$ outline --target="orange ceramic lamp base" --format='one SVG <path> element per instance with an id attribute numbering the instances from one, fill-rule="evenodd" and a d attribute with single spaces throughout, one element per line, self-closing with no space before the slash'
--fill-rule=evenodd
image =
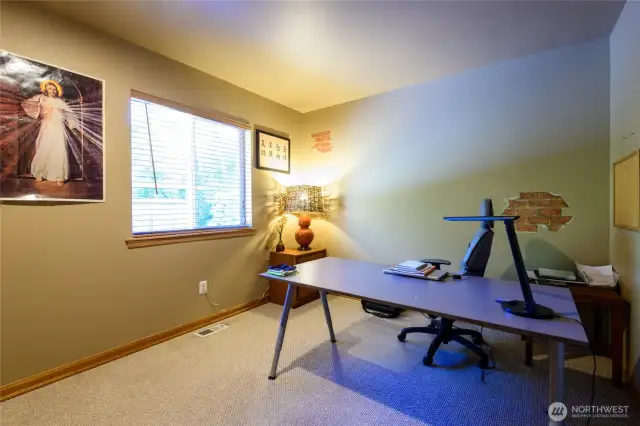
<path id="1" fill-rule="evenodd" d="M 300 229 L 296 231 L 295 235 L 295 239 L 299 245 L 298 250 L 306 251 L 311 249 L 310 245 L 314 238 L 314 233 L 309 227 L 311 223 L 310 217 L 306 216 L 301 216 L 299 219 L 299 223 Z"/>

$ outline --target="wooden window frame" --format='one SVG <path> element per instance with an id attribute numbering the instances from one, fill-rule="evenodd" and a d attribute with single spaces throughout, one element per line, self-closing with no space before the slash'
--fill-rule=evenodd
<path id="1" fill-rule="evenodd" d="M 190 230 L 170 232 L 163 232 L 135 235 L 131 238 L 126 239 L 126 245 L 130 249 L 149 247 L 189 242 L 246 237 L 256 235 L 257 231 L 255 228 L 247 227 L 221 229 L 219 228 L 213 229 Z"/>
<path id="2" fill-rule="evenodd" d="M 239 226 L 224 228 L 208 228 L 172 231 L 134 234 L 125 240 L 127 248 L 131 249 L 200 241 L 246 237 L 257 235 L 256 228 Z M 252 126 L 248 122 L 217 111 L 203 111 L 175 102 L 131 89 L 130 100 L 134 98 L 170 108 L 202 118 L 237 127 L 246 130 L 253 131 Z"/>

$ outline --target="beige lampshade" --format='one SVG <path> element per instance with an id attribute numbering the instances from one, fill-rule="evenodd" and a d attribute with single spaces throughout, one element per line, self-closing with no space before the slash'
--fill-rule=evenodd
<path id="1" fill-rule="evenodd" d="M 298 185 L 287 187 L 285 195 L 285 213 L 324 213 L 324 204 L 322 194 L 322 188 L 319 186 Z"/>

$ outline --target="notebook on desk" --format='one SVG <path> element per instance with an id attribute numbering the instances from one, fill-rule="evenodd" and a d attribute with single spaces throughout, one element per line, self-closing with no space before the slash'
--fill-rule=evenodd
<path id="1" fill-rule="evenodd" d="M 442 281 L 446 279 L 449 275 L 449 273 L 441 270 L 436 270 L 432 271 L 429 275 L 425 275 L 422 273 L 416 273 L 400 271 L 393 268 L 382 269 L 384 273 L 389 274 L 421 279 L 426 280 L 438 281 Z"/>

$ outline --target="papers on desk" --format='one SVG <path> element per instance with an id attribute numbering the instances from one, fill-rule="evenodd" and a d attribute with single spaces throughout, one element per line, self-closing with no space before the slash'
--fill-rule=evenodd
<path id="1" fill-rule="evenodd" d="M 565 287 L 569 284 L 586 284 L 586 282 L 580 281 L 573 272 L 569 271 L 557 270 L 542 268 L 536 271 L 528 270 L 527 274 L 530 282 L 544 285 L 548 285 L 561 287 Z"/>
<path id="2" fill-rule="evenodd" d="M 392 268 L 398 271 L 413 273 L 423 273 L 428 274 L 429 269 L 433 270 L 434 267 L 430 264 L 414 260 L 408 260 L 395 265 Z"/>
<path id="3" fill-rule="evenodd" d="M 414 260 L 407 260 L 405 261 L 400 263 L 394 266 L 396 266 L 402 268 L 406 268 L 416 270 L 420 270 L 430 265 L 426 263 Z"/>
<path id="4" fill-rule="evenodd" d="M 388 269 L 392 271 L 411 275 L 422 276 L 422 277 L 427 276 L 436 269 L 436 267 L 428 263 L 412 260 L 408 260 L 397 264 Z"/>
<path id="5" fill-rule="evenodd" d="M 543 278 L 553 279 L 565 281 L 577 281 L 577 277 L 572 271 L 560 270 L 544 268 L 540 268 L 538 271 L 538 277 Z"/>
<path id="6" fill-rule="evenodd" d="M 408 260 L 392 266 L 383 270 L 384 273 L 432 280 L 443 280 L 448 274 L 442 271 L 436 270 L 436 266 L 434 265 L 413 260 Z"/>
<path id="7" fill-rule="evenodd" d="M 576 263 L 578 274 L 589 286 L 600 287 L 608 287 L 612 288 L 616 286 L 620 275 L 616 273 L 611 265 L 595 267 L 583 265 Z"/>

